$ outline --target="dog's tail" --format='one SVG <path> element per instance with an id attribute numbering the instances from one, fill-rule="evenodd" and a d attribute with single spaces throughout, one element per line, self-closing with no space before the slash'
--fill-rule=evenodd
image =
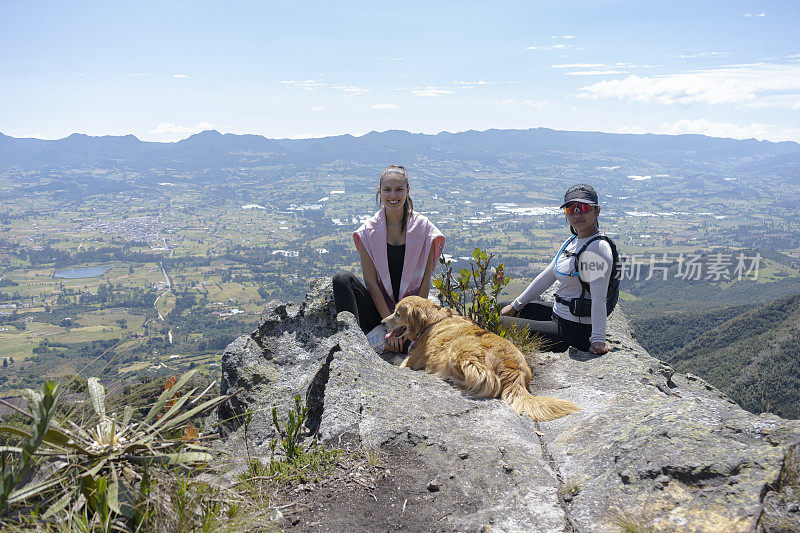
<path id="1" fill-rule="evenodd" d="M 504 388 L 501 396 L 504 401 L 509 404 L 516 413 L 522 415 L 526 415 L 536 421 L 547 421 L 556 419 L 581 410 L 577 405 L 570 401 L 562 399 L 542 396 L 532 396 L 523 383 L 518 379 Z"/>

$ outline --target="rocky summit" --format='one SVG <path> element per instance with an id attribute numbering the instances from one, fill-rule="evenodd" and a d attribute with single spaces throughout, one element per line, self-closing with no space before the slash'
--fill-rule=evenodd
<path id="1" fill-rule="evenodd" d="M 532 393 L 568 399 L 582 407 L 582 412 L 541 424 L 519 416 L 500 400 L 475 400 L 451 385 L 428 374 L 394 366 L 372 351 L 350 312 L 335 315 L 330 279 L 315 280 L 303 304 L 272 302 L 266 306 L 258 330 L 229 344 L 222 360 L 222 394 L 243 389 L 217 413 L 224 422 L 225 449 L 267 454 L 273 434 L 272 406 L 284 413 L 291 409 L 298 393 L 310 409 L 306 433 L 334 445 L 346 442 L 404 457 L 403 465 L 414 472 L 394 472 L 408 481 L 386 515 L 409 531 L 603 532 L 608 531 L 800 531 L 797 488 L 800 424 L 773 415 L 748 413 L 699 377 L 675 373 L 670 366 L 653 358 L 639 344 L 619 309 L 609 319 L 609 339 L 614 351 L 599 357 L 584 352 L 540 353 L 530 357 L 533 369 Z M 308 530 L 363 530 L 355 513 L 348 523 L 326 524 L 324 516 Z"/>

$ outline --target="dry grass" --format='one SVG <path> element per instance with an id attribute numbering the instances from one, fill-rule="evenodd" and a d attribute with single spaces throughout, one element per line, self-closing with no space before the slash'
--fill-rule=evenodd
<path id="1" fill-rule="evenodd" d="M 619 529 L 616 530 L 622 533 L 654 533 L 655 531 L 652 527 L 644 523 L 643 522 L 641 517 L 636 515 L 630 511 L 616 511 L 611 517 L 611 523 Z"/>

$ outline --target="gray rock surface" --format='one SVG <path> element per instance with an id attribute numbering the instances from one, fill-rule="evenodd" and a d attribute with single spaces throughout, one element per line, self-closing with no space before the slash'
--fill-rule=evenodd
<path id="1" fill-rule="evenodd" d="M 221 390 L 223 394 L 239 389 L 244 389 L 230 401 L 219 408 L 218 415 L 224 434 L 234 431 L 225 447 L 247 453 L 264 448 L 274 436 L 271 411 L 273 406 L 283 415 L 293 407 L 295 395 L 299 394 L 312 412 L 320 407 L 309 396 L 319 372 L 327 368 L 326 363 L 333 350 L 338 350 L 339 342 L 336 336 L 336 322 L 331 280 L 323 278 L 312 283 L 311 289 L 302 305 L 273 301 L 266 305 L 259 326 L 251 335 L 239 337 L 227 347 L 222 356 Z M 244 424 L 248 410 L 251 416 L 249 424 Z M 319 380 L 326 380 L 321 374 Z"/>
<path id="2" fill-rule="evenodd" d="M 415 455 L 433 476 L 426 490 L 446 493 L 469 504 L 445 518 L 452 531 L 611 531 L 625 524 L 662 531 L 800 531 L 800 507 L 787 479 L 796 476 L 798 451 L 800 424 L 773 416 L 747 413 L 697 376 L 676 374 L 669 366 L 649 356 L 635 340 L 622 314 L 616 311 L 609 320 L 612 352 L 600 357 L 577 351 L 535 354 L 533 393 L 570 399 L 584 410 L 552 422 L 536 423 L 518 416 L 499 400 L 475 400 L 433 376 L 390 365 L 372 351 L 350 313 L 334 316 L 330 280 L 317 280 L 301 306 L 272 302 L 266 307 L 261 324 L 251 336 L 240 337 L 225 350 L 222 366 L 222 394 L 243 387 L 236 400 L 220 408 L 219 417 L 231 433 L 225 445 L 229 451 L 244 450 L 246 440 L 251 452 L 264 453 L 272 436 L 271 409 L 274 404 L 282 414 L 291 408 L 298 393 L 309 405 L 309 432 L 333 444 L 345 437 L 372 448 L 402 448 Z M 239 415 L 249 410 L 253 416 L 246 429 Z"/>

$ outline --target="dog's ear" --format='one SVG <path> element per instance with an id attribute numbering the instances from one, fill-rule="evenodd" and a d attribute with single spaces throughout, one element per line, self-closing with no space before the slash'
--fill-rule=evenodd
<path id="1" fill-rule="evenodd" d="M 427 325 L 427 310 L 421 306 L 409 306 L 406 321 L 410 333 L 417 334 Z"/>

